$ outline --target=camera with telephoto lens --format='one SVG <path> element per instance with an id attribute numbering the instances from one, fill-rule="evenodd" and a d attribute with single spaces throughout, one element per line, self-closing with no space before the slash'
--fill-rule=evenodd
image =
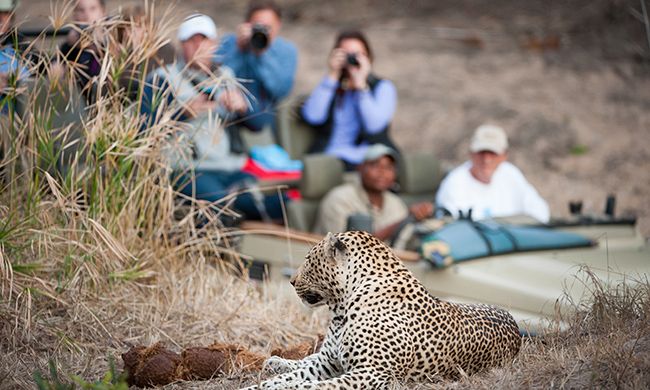
<path id="1" fill-rule="evenodd" d="M 260 24 L 256 24 L 252 27 L 252 31 L 250 41 L 250 46 L 254 49 L 259 50 L 263 49 L 267 47 L 269 43 L 269 29 L 267 26 Z"/>
<path id="2" fill-rule="evenodd" d="M 349 66 L 353 66 L 358 67 L 361 65 L 360 64 L 355 53 L 348 53 L 346 56 L 346 61 L 348 65 Z"/>

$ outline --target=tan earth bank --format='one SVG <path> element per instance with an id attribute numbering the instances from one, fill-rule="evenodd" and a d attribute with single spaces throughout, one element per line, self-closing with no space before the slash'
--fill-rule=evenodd
<path id="1" fill-rule="evenodd" d="M 477 125 L 490 120 L 503 125 L 509 134 L 512 146 L 510 156 L 549 203 L 554 216 L 567 216 L 569 200 L 583 200 L 585 213 L 603 212 L 606 196 L 616 194 L 619 214 L 637 214 L 644 237 L 650 236 L 650 66 L 650 46 L 638 8 L 638 2 L 617 0 L 557 2 L 535 1 L 437 1 L 417 0 L 331 1 L 327 2 L 284 0 L 285 22 L 282 34 L 297 44 L 301 56 L 293 95 L 307 94 L 324 73 L 325 61 L 337 30 L 348 27 L 359 27 L 368 33 L 375 53 L 375 67 L 378 74 L 394 81 L 398 87 L 399 103 L 392 130 L 396 142 L 406 151 L 431 151 L 451 167 L 465 160 L 469 135 Z M 213 2 L 193 1 L 177 2 L 174 14 L 179 19 L 195 10 L 213 16 L 223 33 L 233 31 L 242 18 L 247 2 L 230 0 Z M 50 8 L 47 1 L 37 0 L 24 4 L 18 16 L 30 26 L 43 25 Z M 109 1 L 109 9 L 129 2 Z M 158 11 L 173 3 L 158 1 Z"/>

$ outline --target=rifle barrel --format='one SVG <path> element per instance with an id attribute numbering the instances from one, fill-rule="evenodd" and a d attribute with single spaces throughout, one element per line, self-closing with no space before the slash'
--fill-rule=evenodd
<path id="1" fill-rule="evenodd" d="M 36 28 L 30 29 L 21 29 L 18 31 L 19 35 L 26 37 L 30 37 L 32 38 L 37 37 L 42 35 L 47 37 L 51 37 L 56 35 L 59 36 L 64 36 L 68 34 L 71 29 L 68 27 L 56 29 L 49 27 L 51 28 L 40 29 Z"/>

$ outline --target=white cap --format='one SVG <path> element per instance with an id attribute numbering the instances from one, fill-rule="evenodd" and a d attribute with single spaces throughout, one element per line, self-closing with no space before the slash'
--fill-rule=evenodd
<path id="1" fill-rule="evenodd" d="M 397 161 L 398 155 L 396 151 L 392 148 L 383 144 L 374 144 L 369 146 L 365 153 L 363 158 L 363 162 L 373 161 L 377 160 L 382 157 L 386 156 L 390 157 L 395 162 Z"/>
<path id="2" fill-rule="evenodd" d="M 505 153 L 508 148 L 508 141 L 507 136 L 503 128 L 495 125 L 481 125 L 476 130 L 471 140 L 470 147 L 470 151 L 474 153 L 482 151 L 490 151 L 499 154 Z"/>
<path id="3" fill-rule="evenodd" d="M 193 14 L 185 19 L 179 27 L 177 37 L 181 42 L 185 41 L 197 34 L 201 34 L 211 39 L 217 39 L 217 28 L 213 20 L 209 16 L 202 14 Z"/>

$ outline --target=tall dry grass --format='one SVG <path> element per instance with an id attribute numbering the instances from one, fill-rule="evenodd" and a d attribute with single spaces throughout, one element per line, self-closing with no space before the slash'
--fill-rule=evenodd
<path id="1" fill-rule="evenodd" d="M 74 79 L 75 72 L 84 72 L 75 63 L 50 61 L 58 42 L 41 35 L 27 51 L 44 50 L 31 67 L 32 78 L 12 81 L 6 91 L 9 100 L 17 102 L 2 119 L 0 177 L 0 290 L 2 297 L 0 304 L 0 388 L 34 388 L 33 372 L 48 372 L 48 361 L 53 361 L 63 375 L 77 375 L 83 378 L 99 378 L 108 368 L 108 356 L 118 357 L 132 345 L 163 341 L 171 347 L 209 344 L 215 341 L 238 342 L 260 348 L 309 337 L 322 327 L 321 321 L 282 299 L 273 301 L 264 286 L 252 284 L 230 275 L 229 268 L 241 261 L 218 218 L 219 213 L 228 212 L 228 199 L 214 206 L 182 197 L 172 190 L 169 173 L 161 152 L 171 134 L 183 128 L 172 120 L 172 109 L 159 113 L 159 122 L 143 132 L 139 106 L 147 67 L 181 19 L 173 9 L 155 10 L 153 2 L 146 5 L 145 38 L 138 41 L 117 41 L 117 29 L 131 29 L 134 22 L 111 18 L 80 32 L 82 45 L 94 44 L 105 49 L 100 54 L 101 71 L 92 90 L 78 91 Z M 53 28 L 76 27 L 63 23 L 70 18 L 74 2 L 53 2 L 51 23 Z M 139 88 L 134 101 L 120 80 L 128 73 L 135 75 Z M 91 104 L 83 104 L 85 92 Z"/>
<path id="2" fill-rule="evenodd" d="M 168 137 L 181 126 L 171 119 L 171 113 L 161 113 L 162 120 L 145 132 L 140 132 L 139 99 L 132 101 L 118 82 L 125 72 L 146 68 L 155 51 L 167 42 L 164 34 L 178 21 L 173 10 L 156 11 L 151 3 L 147 8 L 145 39 L 139 42 L 116 42 L 116 29 L 129 27 L 129 21 L 108 20 L 93 29 L 81 31 L 82 42 L 101 44 L 111 48 L 101 58 L 102 68 L 90 106 L 79 104 L 83 98 L 73 85 L 74 64 L 68 63 L 62 72 L 43 56 L 32 68 L 33 79 L 16 82 L 6 92 L 24 108 L 11 109 L 0 127 L 2 151 L 0 187 L 0 388 L 34 388 L 33 372 L 47 372 L 51 360 L 64 378 L 72 374 L 94 381 L 107 371 L 109 355 L 120 361 L 119 355 L 134 345 L 163 341 L 172 349 L 221 341 L 239 343 L 265 353 L 273 347 L 312 338 L 325 328 L 324 313 L 304 313 L 293 296 L 269 286 L 243 281 L 227 271 L 240 260 L 216 214 L 227 211 L 227 203 L 212 205 L 184 199 L 173 191 L 161 151 Z M 634 285 L 607 286 L 597 281 L 591 303 L 576 303 L 576 316 L 566 319 L 572 326 L 525 342 L 521 353 L 512 365 L 453 383 L 400 385 L 395 388 L 454 388 L 591 387 L 642 388 L 650 382 L 650 285 L 645 281 Z M 256 381 L 254 377 L 241 375 L 199 383 L 177 383 L 168 387 L 234 388 Z M 54 2 L 51 21 L 54 28 L 64 27 L 73 3 Z M 56 44 L 42 36 L 31 45 L 53 53 Z M 141 70 L 137 85 L 143 86 L 144 74 Z"/>

